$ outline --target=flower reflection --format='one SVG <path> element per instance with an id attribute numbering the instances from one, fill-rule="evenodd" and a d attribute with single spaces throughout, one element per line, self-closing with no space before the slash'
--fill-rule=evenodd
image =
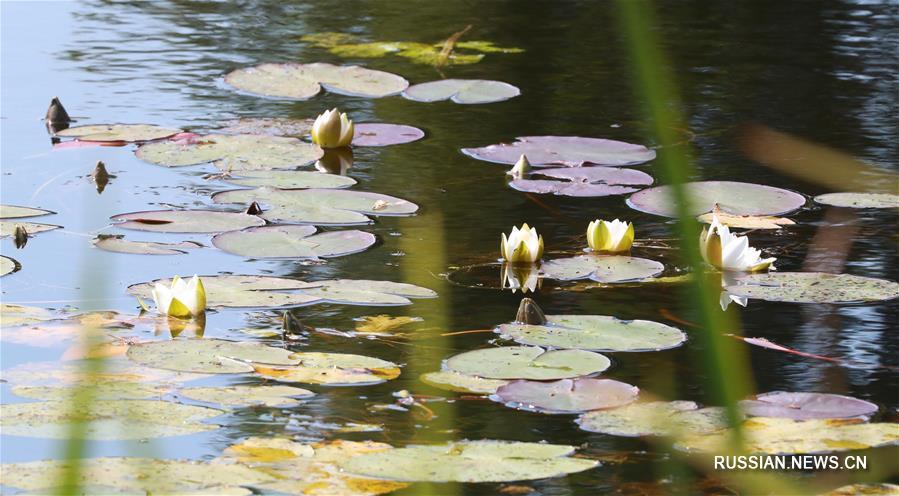
<path id="1" fill-rule="evenodd" d="M 541 284 L 541 280 L 539 276 L 539 270 L 535 264 L 516 264 L 504 263 L 502 267 L 502 289 L 511 289 L 514 294 L 519 290 L 523 293 L 534 292 L 538 289 Z"/>

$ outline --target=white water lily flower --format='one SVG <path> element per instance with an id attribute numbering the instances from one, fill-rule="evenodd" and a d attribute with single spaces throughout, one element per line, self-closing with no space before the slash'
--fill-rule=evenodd
<path id="1" fill-rule="evenodd" d="M 182 319 L 194 317 L 204 314 L 206 307 L 206 296 L 203 284 L 199 277 L 195 275 L 187 283 L 178 276 L 173 277 L 170 288 L 157 283 L 152 291 L 152 295 L 159 313 Z"/>
<path id="2" fill-rule="evenodd" d="M 510 171 L 507 172 L 507 175 L 509 175 L 516 179 L 519 179 L 530 172 L 531 168 L 531 165 L 525 154 L 522 154 L 519 159 Z"/>
<path id="3" fill-rule="evenodd" d="M 711 225 L 708 229 L 704 229 L 700 237 L 700 249 L 703 259 L 708 263 L 721 270 L 728 271 L 756 272 L 768 269 L 776 259 L 774 257 L 762 259 L 760 251 L 749 246 L 748 238 L 731 233 L 728 227 L 721 224 L 716 216 L 713 216 Z"/>
<path id="4" fill-rule="evenodd" d="M 523 293 L 535 292 L 540 282 L 539 271 L 535 265 L 511 264 L 503 264 L 502 271 L 502 289 L 512 289 L 513 294 L 519 290 Z"/>
<path id="5" fill-rule="evenodd" d="M 588 225 L 587 234 L 588 244 L 593 251 L 602 252 L 617 253 L 626 252 L 630 250 L 635 237 L 633 224 L 621 221 L 616 219 L 610 222 L 598 219 L 593 221 Z"/>
<path id="6" fill-rule="evenodd" d="M 338 109 L 334 108 L 319 115 L 314 122 L 311 134 L 313 142 L 324 148 L 336 148 L 345 147 L 350 145 L 354 136 L 354 127 L 353 122 L 349 119 L 345 113 L 340 113 Z"/>
<path id="7" fill-rule="evenodd" d="M 536 230 L 531 228 L 525 223 L 521 228 L 513 227 L 508 239 L 505 233 L 502 234 L 501 247 L 501 252 L 505 260 L 511 263 L 533 263 L 537 261 L 542 257 L 544 245 L 542 236 L 539 236 Z"/>

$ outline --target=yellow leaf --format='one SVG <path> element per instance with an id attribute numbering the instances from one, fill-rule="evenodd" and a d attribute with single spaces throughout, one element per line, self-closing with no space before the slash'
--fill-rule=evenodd
<path id="1" fill-rule="evenodd" d="M 423 320 L 419 317 L 401 316 L 396 317 L 382 314 L 383 315 L 370 316 L 362 317 L 356 324 L 356 331 L 363 334 L 385 334 L 397 328 L 404 326 L 413 322 L 419 322 Z"/>

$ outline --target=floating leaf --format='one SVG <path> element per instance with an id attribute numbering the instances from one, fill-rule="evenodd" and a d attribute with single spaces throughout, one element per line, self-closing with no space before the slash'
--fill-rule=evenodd
<path id="1" fill-rule="evenodd" d="M 658 322 L 643 320 L 622 320 L 611 316 L 593 315 L 547 315 L 547 325 L 531 325 L 512 323 L 499 325 L 496 331 L 505 339 L 509 339 L 525 344 L 557 348 L 620 352 L 656 351 L 678 347 L 686 341 L 686 335 L 678 329 Z"/>
<path id="2" fill-rule="evenodd" d="M 834 418 L 868 417 L 878 412 L 878 406 L 872 403 L 851 397 L 833 394 L 774 391 L 758 395 L 753 399 L 740 401 L 740 407 L 747 415 L 767 417 L 780 417 L 798 420 Z"/>
<path id="3" fill-rule="evenodd" d="M 100 141 L 104 142 L 113 141 L 136 142 L 148 141 L 167 138 L 182 132 L 182 129 L 170 128 L 144 124 L 99 124 L 97 125 L 90 125 L 71 127 L 56 133 L 58 137 L 75 137 L 82 141 Z"/>
<path id="4" fill-rule="evenodd" d="M 137 157 L 147 162 L 168 167 L 176 167 L 212 163 L 221 170 L 232 171 L 287 169 L 312 163 L 324 155 L 323 150 L 316 145 L 304 142 L 294 138 L 258 135 L 226 135 L 210 134 L 182 139 L 150 143 L 140 146 L 135 153 Z"/>
<path id="5" fill-rule="evenodd" d="M 93 241 L 94 246 L 102 250 L 119 253 L 132 254 L 167 255 L 176 255 L 188 253 L 184 250 L 196 248 L 202 245 L 193 242 L 165 243 L 145 241 L 135 241 L 127 240 L 119 236 L 108 236 L 99 238 Z"/>
<path id="6" fill-rule="evenodd" d="M 636 387 L 622 382 L 609 379 L 579 378 L 545 382 L 522 380 L 513 381 L 506 385 L 499 387 L 491 398 L 513 408 L 544 413 L 577 413 L 585 411 L 619 407 L 635 401 L 640 390 Z"/>
<path id="7" fill-rule="evenodd" d="M 420 102 L 431 102 L 449 100 L 459 104 L 479 104 L 503 101 L 520 95 L 520 91 L 517 87 L 501 81 L 470 79 L 444 79 L 413 85 L 404 91 L 403 96 L 408 99 Z"/>
<path id="8" fill-rule="evenodd" d="M 509 383 L 510 381 L 494 379 L 486 379 L 453 371 L 439 371 L 423 374 L 420 378 L 423 382 L 429 385 L 440 389 L 457 392 L 479 394 L 494 394 L 498 388 Z"/>
<path id="9" fill-rule="evenodd" d="M 753 229 L 780 229 L 784 226 L 796 224 L 795 222 L 787 218 L 770 216 L 734 215 L 719 211 L 712 213 L 708 213 L 701 215 L 696 219 L 703 223 L 711 224 L 715 216 L 721 224 L 734 228 Z"/>
<path id="10" fill-rule="evenodd" d="M 21 269 L 21 264 L 15 260 L 11 258 L 4 256 L 0 256 L 0 276 L 4 276 L 11 273 L 15 272 Z"/>
<path id="11" fill-rule="evenodd" d="M 520 346 L 486 348 L 462 353 L 445 360 L 443 369 L 489 379 L 521 379 L 550 380 L 583 376 L 597 373 L 607 369 L 612 364 L 605 356 L 588 351 L 576 350 L 547 351 L 541 347 Z"/>
<path id="12" fill-rule="evenodd" d="M 802 421 L 782 418 L 754 417 L 744 422 L 742 430 L 745 451 L 749 453 L 776 454 L 801 454 L 822 453 L 866 449 L 873 447 L 899 443 L 899 423 L 861 423 L 856 420 L 834 419 L 815 419 Z M 711 434 L 689 437 L 678 442 L 675 446 L 682 450 L 714 453 L 725 453 L 728 440 L 732 437 L 731 429 L 725 429 Z"/>
<path id="13" fill-rule="evenodd" d="M 886 193 L 857 193 L 844 192 L 840 193 L 832 193 L 819 195 L 813 198 L 815 202 L 821 204 L 840 207 L 857 208 L 899 208 L 899 195 Z"/>
<path id="14" fill-rule="evenodd" d="M 804 205 L 807 200 L 802 195 L 788 190 L 767 186 L 749 183 L 726 181 L 687 182 L 683 185 L 690 200 L 689 214 L 696 216 L 713 211 L 717 206 L 721 212 L 738 216 L 760 216 L 781 215 L 798 209 Z M 627 203 L 630 207 L 642 212 L 669 217 L 676 217 L 677 213 L 670 186 L 659 186 L 638 192 L 628 198 Z"/>
<path id="15" fill-rule="evenodd" d="M 355 328 L 356 332 L 360 334 L 383 335 L 390 333 L 394 329 L 407 325 L 414 322 L 419 322 L 424 320 L 418 317 L 406 316 L 400 316 L 379 315 L 375 316 L 366 316 L 358 319 Z"/>
<path id="16" fill-rule="evenodd" d="M 259 188 L 251 190 L 236 190 L 220 192 L 212 196 L 214 202 L 248 204 L 254 201 L 268 205 L 269 209 L 262 214 L 263 218 L 273 221 L 329 225 L 358 224 L 371 222 L 367 215 L 410 215 L 418 211 L 418 206 L 406 200 L 386 195 L 367 192 L 327 189 L 288 190 L 273 188 Z"/>
<path id="17" fill-rule="evenodd" d="M 227 177 L 223 180 L 229 183 L 242 186 L 257 187 L 266 187 L 286 189 L 298 189 L 313 188 L 328 189 L 345 188 L 356 184 L 355 180 L 349 177 L 332 174 L 327 174 L 316 171 L 294 171 L 272 170 L 264 170 L 260 171 L 239 171 L 239 177 Z"/>
<path id="18" fill-rule="evenodd" d="M 12 236 L 15 234 L 16 226 L 21 225 L 30 237 L 38 233 L 49 231 L 61 228 L 63 227 L 58 225 L 32 223 L 28 222 L 0 221 L 0 238 Z"/>
<path id="19" fill-rule="evenodd" d="M 54 319 L 53 315 L 48 311 L 42 308 L 0 303 L 0 327 L 10 327 L 36 323 Z"/>
<path id="20" fill-rule="evenodd" d="M 354 126 L 354 137 L 352 143 L 353 146 L 362 146 L 366 147 L 375 146 L 384 146 L 409 143 L 422 139 L 425 135 L 422 130 L 412 126 L 386 123 L 356 123 Z"/>
<path id="21" fill-rule="evenodd" d="M 248 227 L 265 225 L 265 221 L 258 216 L 250 215 L 240 212 L 229 212 L 205 210 L 161 210 L 157 211 L 144 211 L 115 215 L 110 219 L 118 222 L 115 226 L 124 229 L 128 229 L 155 232 L 180 233 L 218 233 L 243 229 Z"/>
<path id="22" fill-rule="evenodd" d="M 652 160 L 656 155 L 655 151 L 640 145 L 605 139 L 564 136 L 528 136 L 517 138 L 512 144 L 500 144 L 479 148 L 464 148 L 461 152 L 476 159 L 505 164 L 515 164 L 522 154 L 526 155 L 533 166 L 559 166 L 576 167 L 591 164 L 614 166 L 636 165 Z"/>
<path id="23" fill-rule="evenodd" d="M 552 193 L 558 195 L 578 197 L 598 197 L 631 193 L 639 189 L 630 186 L 652 184 L 653 178 L 649 175 L 641 171 L 623 168 L 601 167 L 577 167 L 573 168 L 558 168 L 535 170 L 534 174 L 565 180 L 558 181 L 539 179 L 515 179 L 509 183 L 512 188 L 520 191 L 543 194 Z"/>
<path id="24" fill-rule="evenodd" d="M 73 362 L 62 362 L 57 360 L 46 362 L 28 362 L 2 370 L 2 379 L 14 386 L 60 386 L 83 385 L 98 385 L 122 382 L 164 384 L 185 382 L 209 377 L 208 375 L 184 373 L 142 366 L 128 360 L 111 359 L 104 362 L 104 371 L 100 373 L 84 374 L 83 363 Z"/>
<path id="25" fill-rule="evenodd" d="M 92 385 L 89 390 L 92 400 L 135 400 L 157 398 L 162 396 L 171 391 L 173 386 L 120 381 L 104 382 Z M 17 386 L 12 388 L 12 393 L 21 397 L 42 400 L 48 400 L 71 401 L 75 394 L 86 388 L 69 386 Z"/>
<path id="26" fill-rule="evenodd" d="M 299 64 L 293 63 L 279 64 L 267 63 L 253 67 L 235 70 L 225 76 L 225 82 L 236 89 L 257 95 L 304 100 L 317 95 L 322 87 L 331 92 L 346 95 L 373 98 L 384 97 L 400 93 L 408 87 L 408 81 L 398 75 L 357 66 L 340 66 L 324 63 Z"/>
<path id="27" fill-rule="evenodd" d="M 732 295 L 765 300 L 801 303 L 848 303 L 887 300 L 899 297 L 899 283 L 887 280 L 844 274 L 833 274 L 813 272 L 773 272 L 769 273 L 743 275 L 736 279 L 735 283 L 726 287 L 726 291 Z"/>
<path id="28" fill-rule="evenodd" d="M 35 208 L 3 204 L 0 204 L 0 219 L 19 218 L 40 216 L 53 214 L 56 213 L 48 210 Z"/>
<path id="29" fill-rule="evenodd" d="M 440 445 L 407 447 L 360 455 L 345 461 L 341 465 L 345 471 L 355 474 L 392 480 L 406 481 L 453 482 L 500 482 L 518 480 L 533 480 L 559 476 L 586 470 L 598 465 L 597 461 L 569 457 L 575 451 L 573 446 L 546 444 L 480 440 L 476 441 L 463 441 Z"/>
<path id="30" fill-rule="evenodd" d="M 202 402 L 218 404 L 222 406 L 235 407 L 261 406 L 277 408 L 286 408 L 296 406 L 301 403 L 296 398 L 307 398 L 315 395 L 309 390 L 289 386 L 275 385 L 271 386 L 255 385 L 247 386 L 207 387 L 197 387 L 185 388 L 178 391 L 178 396 Z"/>
<path id="31" fill-rule="evenodd" d="M 636 281 L 656 276 L 664 270 L 664 265 L 656 261 L 628 256 L 587 254 L 568 258 L 551 260 L 542 264 L 540 268 L 542 276 L 563 281 L 586 279 L 604 283 L 612 283 Z"/>
<path id="32" fill-rule="evenodd" d="M 576 421 L 582 430 L 617 436 L 631 437 L 652 436 L 674 436 L 704 434 L 713 432 L 728 427 L 723 408 L 699 408 L 696 403 L 689 401 L 677 401 L 667 402 L 657 401 L 653 402 L 634 403 L 618 408 L 584 413 Z"/>
<path id="33" fill-rule="evenodd" d="M 334 231 L 317 234 L 314 226 L 271 226 L 257 227 L 219 234 L 212 238 L 212 242 L 216 247 L 229 253 L 258 259 L 269 258 L 325 258 L 342 256 L 363 251 L 375 243 L 377 239 L 373 234 L 358 230 Z"/>
<path id="34" fill-rule="evenodd" d="M 275 367 L 264 365 L 255 366 L 255 372 L 265 377 L 284 382 L 330 385 L 365 385 L 378 383 L 393 379 L 400 375 L 399 366 L 391 362 L 372 357 L 350 354 L 311 352 L 302 352 L 289 355 L 296 365 L 288 367 Z"/>
<path id="35" fill-rule="evenodd" d="M 158 341 L 134 344 L 129 347 L 127 355 L 131 360 L 143 365 L 182 372 L 205 373 L 240 373 L 253 371 L 252 362 L 260 362 L 270 364 L 293 364 L 298 362 L 290 357 L 290 351 L 253 342 L 239 342 L 216 339 L 182 339 L 180 340 Z"/>
<path id="36" fill-rule="evenodd" d="M 226 134 L 240 134 L 263 135 L 291 137 L 300 138 L 307 135 L 311 132 L 315 119 L 267 118 L 269 117 L 258 118 L 248 117 L 227 121 L 221 125 L 225 126 L 217 131 Z"/>
<path id="37" fill-rule="evenodd" d="M 96 400 L 91 402 L 90 409 L 80 412 L 87 422 L 84 427 L 83 439 L 100 440 L 123 440 L 153 438 L 193 434 L 218 429 L 218 425 L 200 423 L 200 421 L 222 415 L 222 411 L 209 408 L 152 400 Z M 0 425 L 5 435 L 59 439 L 68 439 L 73 432 L 71 425 L 73 421 L 70 401 L 55 401 L 5 404 L 0 410 Z"/>

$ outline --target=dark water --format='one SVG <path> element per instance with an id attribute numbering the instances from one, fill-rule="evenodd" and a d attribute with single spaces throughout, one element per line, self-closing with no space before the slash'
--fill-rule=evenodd
<path id="1" fill-rule="evenodd" d="M 457 149 L 500 142 L 527 135 L 582 135 L 651 143 L 631 75 L 631 65 L 612 4 L 604 2 L 310 2 L 299 4 L 264 2 L 161 1 L 157 2 L 2 2 L 2 202 L 51 209 L 59 215 L 33 220 L 61 224 L 65 229 L 38 235 L 21 251 L 4 239 L 3 253 L 20 261 L 24 269 L 1 280 L 4 303 L 135 312 L 126 285 L 171 275 L 226 272 L 291 276 L 307 279 L 363 278 L 413 282 L 439 291 L 439 298 L 392 309 L 319 305 L 297 311 L 309 325 L 351 330 L 360 315 L 417 315 L 425 320 L 407 329 L 420 339 L 391 342 L 313 335 L 293 348 L 368 354 L 407 365 L 401 378 L 376 386 L 348 388 L 309 387 L 320 395 L 292 410 L 249 409 L 226 418 L 226 427 L 211 434 L 158 440 L 139 446 L 115 443 L 93 443 L 90 454 L 150 453 L 166 457 L 213 457 L 232 442 L 250 435 L 286 435 L 301 439 L 370 439 L 402 445 L 421 440 L 490 438 L 583 445 L 588 453 L 650 449 L 644 443 L 579 431 L 570 417 L 517 412 L 486 400 L 428 403 L 438 417 L 429 421 L 407 412 L 368 412 L 371 404 L 392 402 L 394 390 L 451 397 L 416 380 L 420 373 L 438 369 L 443 357 L 487 344 L 490 333 L 441 338 L 442 332 L 487 328 L 513 318 L 521 294 L 451 285 L 441 277 L 452 267 L 495 260 L 499 234 L 524 221 L 538 227 L 550 252 L 578 250 L 589 219 L 619 217 L 635 221 L 638 239 L 671 238 L 672 223 L 630 210 L 622 197 L 590 199 L 531 198 L 504 186 L 504 168 L 465 157 Z M 120 232 L 109 226 L 109 216 L 137 210 L 211 205 L 210 194 L 231 187 L 202 178 L 213 166 L 167 169 L 138 161 L 128 148 L 89 148 L 53 151 L 40 118 L 52 96 L 59 96 L 79 123 L 144 122 L 203 132 L 237 116 L 308 118 L 337 105 L 355 120 L 413 124 L 427 131 L 427 138 L 414 144 L 356 150 L 351 174 L 360 189 L 404 197 L 422 206 L 415 218 L 380 218 L 369 229 L 381 240 L 373 250 L 318 265 L 279 261 L 250 261 L 209 248 L 174 257 L 119 255 L 91 248 L 93 234 Z M 733 133 L 741 123 L 756 122 L 846 151 L 891 174 L 896 172 L 899 99 L 899 6 L 877 2 L 744 2 L 720 5 L 697 1 L 662 4 L 657 28 L 682 92 L 697 168 L 702 178 L 757 182 L 814 195 L 827 190 L 774 173 L 740 154 Z M 414 83 L 440 78 L 435 69 L 396 58 L 346 60 L 299 41 L 302 34 L 330 31 L 352 32 L 377 40 L 438 41 L 472 23 L 471 37 L 526 49 L 525 54 L 489 54 L 480 64 L 445 68 L 447 77 L 498 79 L 520 86 L 522 97 L 491 105 L 420 104 L 399 98 L 361 99 L 325 93 L 302 103 L 233 93 L 218 81 L 225 72 L 262 62 L 313 61 L 356 63 L 401 74 Z M 750 350 L 757 391 L 786 390 L 843 393 L 876 402 L 888 413 L 898 406 L 893 368 L 899 367 L 899 342 L 894 337 L 897 302 L 859 305 L 804 305 L 755 301 L 738 311 L 744 335 L 764 337 L 803 351 L 869 363 L 871 368 L 850 369 L 769 351 Z M 617 354 L 608 375 L 664 397 L 710 403 L 696 338 L 683 348 L 659 353 Z M 535 296 L 547 313 L 603 314 L 664 321 L 663 309 L 684 319 L 694 318 L 677 290 L 668 287 L 597 289 L 576 293 L 547 287 Z M 898 280 L 894 212 L 858 211 L 850 222 L 859 227 L 844 272 Z M 531 484 L 544 494 L 597 494 L 630 487 L 622 484 L 667 478 L 666 465 L 652 457 Z M 777 256 L 779 270 L 801 270 L 810 237 L 824 222 L 825 210 L 811 204 L 791 217 L 799 224 L 781 233 L 753 235 L 754 244 Z M 211 313 L 204 335 L 248 340 L 239 328 L 278 328 L 280 311 Z M 58 457 L 59 443 L 6 436 L 1 444 L 4 462 Z M 56 359 L 64 347 L 47 349 L 3 343 L 2 367 Z M 382 433 L 341 434 L 301 422 L 310 418 L 327 422 L 362 421 L 386 424 Z M 100 159 L 116 177 L 101 196 L 86 177 Z M 209 237 L 127 233 L 130 239 L 195 240 L 208 245 Z M 465 492 L 495 493 L 497 484 L 464 487 Z M 667 252 L 636 250 L 640 254 L 676 263 Z M 21 402 L 3 385 L 3 402 Z M 639 168 L 659 177 L 651 162 Z"/>

